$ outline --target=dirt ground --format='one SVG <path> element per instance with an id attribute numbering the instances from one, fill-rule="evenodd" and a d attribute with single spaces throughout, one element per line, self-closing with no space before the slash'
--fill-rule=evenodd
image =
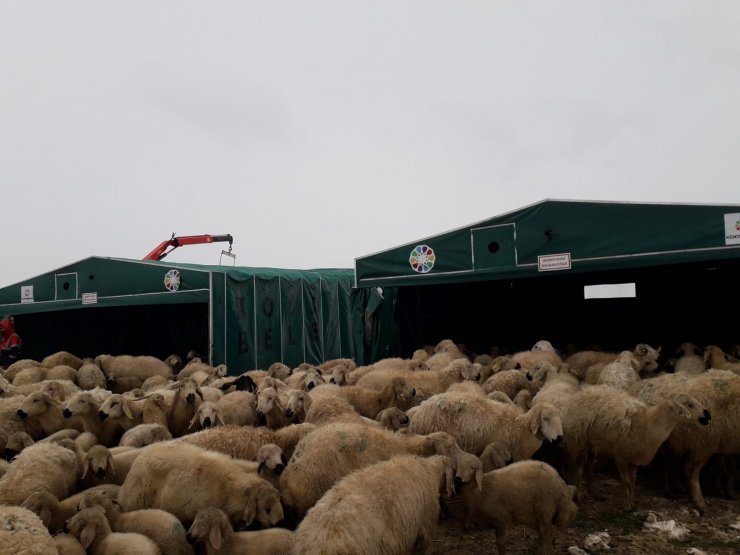
<path id="1" fill-rule="evenodd" d="M 607 497 L 606 501 L 588 500 L 579 505 L 579 513 L 573 525 L 568 530 L 556 530 L 555 554 L 568 554 L 572 545 L 583 550 L 570 553 L 598 553 L 639 555 L 658 554 L 728 555 L 740 553 L 740 502 L 712 496 L 704 491 L 709 507 L 707 514 L 702 517 L 690 504 L 687 498 L 670 499 L 664 496 L 654 477 L 638 473 L 636 502 L 638 509 L 632 513 L 621 509 L 622 489 L 614 469 L 604 468 L 595 474 L 595 489 Z M 437 555 L 496 553 L 494 530 L 462 530 L 462 506 L 459 500 L 454 498 L 448 502 L 451 517 L 440 521 L 430 554 Z M 535 553 L 537 532 L 517 526 L 510 533 L 506 553 L 518 555 Z M 586 546 L 588 536 L 599 533 L 607 533 L 606 542 L 596 543 L 596 547 Z M 667 528 L 663 531 L 644 527 L 651 512 L 650 520 L 656 521 L 656 526 Z"/>

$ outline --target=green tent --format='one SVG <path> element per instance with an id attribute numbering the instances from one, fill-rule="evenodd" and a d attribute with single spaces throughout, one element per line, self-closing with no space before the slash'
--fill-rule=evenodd
<path id="1" fill-rule="evenodd" d="M 720 316 L 733 316 L 740 305 L 737 289 L 740 261 L 740 205 L 664 204 L 546 200 L 475 224 L 355 259 L 356 286 L 363 288 L 382 288 L 385 299 L 380 309 L 372 356 L 407 355 L 415 348 L 448 337 L 467 343 L 479 353 L 501 343 L 512 349 L 526 349 L 539 339 L 582 345 L 597 343 L 605 348 L 620 348 L 636 341 L 740 342 L 740 336 L 719 324 Z M 585 286 L 630 283 L 637 296 L 630 298 L 588 299 Z M 717 314 L 716 323 L 707 321 L 706 314 Z"/>
<path id="2" fill-rule="evenodd" d="M 38 359 L 56 350 L 68 350 L 82 357 L 106 353 L 149 354 L 161 357 L 174 353 L 183 356 L 193 348 L 215 364 L 226 363 L 231 373 L 267 366 L 277 360 L 293 367 L 304 361 L 315 364 L 332 358 L 349 357 L 364 360 L 363 305 L 373 292 L 352 289 L 353 271 L 345 269 L 295 270 L 201 265 L 91 257 L 46 274 L 0 289 L 0 315 L 13 315 L 24 342 L 24 356 Z"/>

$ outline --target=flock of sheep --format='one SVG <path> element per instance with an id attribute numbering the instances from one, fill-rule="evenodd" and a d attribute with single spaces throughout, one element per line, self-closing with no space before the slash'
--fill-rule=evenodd
<path id="1" fill-rule="evenodd" d="M 580 504 L 592 502 L 591 474 L 596 460 L 613 460 L 620 476 L 624 509 L 634 509 L 637 468 L 650 464 L 659 451 L 668 468 L 682 469 L 689 499 L 701 513 L 707 510 L 698 475 L 711 457 L 735 457 L 740 451 L 740 364 L 713 345 L 701 351 L 687 342 L 669 362 L 659 361 L 659 351 L 644 343 L 624 352 L 579 351 L 564 358 L 545 340 L 515 355 L 467 355 L 451 339 L 415 352 L 410 359 L 390 358 L 360 368 L 349 358 L 291 369 L 281 363 L 229 377 L 223 365 L 212 367 L 195 358 L 186 363 L 174 355 L 163 361 L 150 356 L 106 355 L 84 360 L 62 351 L 40 361 L 20 360 L 1 372 L 0 381 L 0 442 L 8 461 L 0 460 L 0 553 L 127 554 L 257 553 L 276 554 L 399 554 L 428 551 L 440 515 L 449 512 L 445 499 L 456 495 L 465 509 L 459 526 L 495 529 L 498 551 L 505 554 L 508 532 L 517 524 L 538 532 L 540 553 L 553 553 L 556 529 L 571 526 Z"/>

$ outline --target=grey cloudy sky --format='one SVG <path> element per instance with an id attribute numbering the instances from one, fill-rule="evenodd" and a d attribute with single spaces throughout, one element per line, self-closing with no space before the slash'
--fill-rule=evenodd
<path id="1" fill-rule="evenodd" d="M 684 1 L 347 1 L 20 1 L 0 0 L 0 207 L 3 224 L 0 287 L 92 255 L 140 258 L 171 234 L 232 233 L 238 265 L 294 268 L 353 267 L 354 258 L 464 225 L 547 198 L 715 203 L 740 203 L 740 3 Z M 180 248 L 167 259 L 183 262 L 218 263 L 221 244 Z"/>

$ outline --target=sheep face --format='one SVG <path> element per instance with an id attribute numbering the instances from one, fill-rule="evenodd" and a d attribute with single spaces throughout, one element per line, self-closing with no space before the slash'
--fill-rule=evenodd
<path id="1" fill-rule="evenodd" d="M 196 381 L 190 378 L 187 378 L 179 383 L 173 388 L 178 390 L 178 396 L 188 404 L 192 406 L 195 402 L 196 396 L 200 397 L 201 401 L 203 399 L 203 395 Z"/>
<path id="2" fill-rule="evenodd" d="M 258 416 L 262 417 L 267 414 L 269 414 L 275 407 L 282 411 L 279 401 L 277 392 L 274 388 L 268 387 L 258 394 L 256 411 Z"/>
<path id="3" fill-rule="evenodd" d="M 66 529 L 79 540 L 84 549 L 88 549 L 94 540 L 103 530 L 101 524 L 106 521 L 105 514 L 103 508 L 99 506 L 95 506 L 79 512 L 68 520 L 66 524 Z"/>
<path id="4" fill-rule="evenodd" d="M 108 418 L 121 418 L 125 416 L 130 419 L 134 419 L 127 400 L 122 395 L 118 394 L 113 394 L 108 397 L 101 405 L 97 415 L 102 422 Z"/>
<path id="5" fill-rule="evenodd" d="M 280 494 L 277 489 L 265 482 L 263 485 L 253 488 L 247 492 L 247 501 L 244 513 L 244 521 L 247 527 L 256 519 L 262 527 L 270 527 L 274 526 L 284 518 L 283 508 L 280 502 Z"/>
<path id="6" fill-rule="evenodd" d="M 409 419 L 408 415 L 396 407 L 390 407 L 380 412 L 376 418 L 377 421 L 380 422 L 383 427 L 394 431 L 409 425 Z"/>
<path id="7" fill-rule="evenodd" d="M 563 438 L 562 423 L 559 411 L 552 405 L 545 403 L 541 403 L 530 410 L 534 412 L 531 424 L 531 430 L 533 434 L 556 445 L 563 444 Z"/>
<path id="8" fill-rule="evenodd" d="M 73 416 L 78 416 L 88 414 L 95 409 L 95 403 L 92 395 L 87 392 L 81 392 L 68 401 L 65 406 L 63 412 L 64 418 L 70 418 Z"/>
<path id="9" fill-rule="evenodd" d="M 314 368 L 310 368 L 310 369 L 306 371 L 305 378 L 304 382 L 306 390 L 310 390 L 317 386 L 325 383 L 325 381 L 321 375 L 319 371 Z"/>
<path id="10" fill-rule="evenodd" d="M 39 391 L 46 393 L 51 397 L 60 401 L 64 400 L 65 393 L 61 383 L 54 381 L 50 381 L 43 386 Z"/>
<path id="11" fill-rule="evenodd" d="M 704 426 L 708 425 L 711 420 L 711 413 L 697 399 L 687 394 L 676 394 L 669 402 L 671 409 L 682 418 L 699 423 Z"/>
<path id="12" fill-rule="evenodd" d="M 276 362 L 269 366 L 267 370 L 268 376 L 278 379 L 283 380 L 288 377 L 292 373 L 291 369 L 282 363 Z"/>
<path id="13" fill-rule="evenodd" d="M 410 402 L 415 397 L 416 393 L 415 389 L 408 385 L 405 380 L 399 380 L 394 386 L 395 395 L 398 400 L 402 402 Z"/>
<path id="14" fill-rule="evenodd" d="M 198 511 L 194 520 L 190 528 L 187 532 L 188 541 L 192 543 L 203 543 L 207 541 L 212 547 L 216 551 L 220 550 L 223 544 L 223 540 L 227 534 L 227 530 L 230 526 L 228 518 L 220 509 L 214 508 L 206 508 Z"/>
<path id="15" fill-rule="evenodd" d="M 483 469 L 481 461 L 478 457 L 461 450 L 455 458 L 455 470 L 454 483 L 457 488 L 474 480 L 480 490 L 482 489 Z"/>
<path id="16" fill-rule="evenodd" d="M 284 413 L 287 418 L 291 418 L 296 415 L 305 415 L 305 408 L 307 400 L 307 394 L 303 391 L 294 391 L 290 396 Z"/>
<path id="17" fill-rule="evenodd" d="M 339 365 L 335 367 L 332 373 L 332 377 L 329 379 L 329 383 L 339 385 L 343 385 L 347 383 L 347 370 L 343 365 Z"/>
<path id="18" fill-rule="evenodd" d="M 190 420 L 188 428 L 192 428 L 196 421 L 200 421 L 201 428 L 205 429 L 214 426 L 219 422 L 223 423 L 219 417 L 216 403 L 209 401 L 204 401 L 199 407 L 192 419 Z"/>
<path id="19" fill-rule="evenodd" d="M 51 406 L 56 405 L 58 406 L 58 402 L 46 393 L 40 392 L 35 392 L 25 398 L 22 404 L 16 412 L 17 417 L 22 420 L 23 420 L 30 416 L 36 416 L 45 413 Z"/>
<path id="20" fill-rule="evenodd" d="M 115 470 L 111 453 L 108 448 L 100 445 L 94 445 L 88 452 L 85 457 L 85 465 L 83 471 L 82 477 L 85 477 L 89 468 L 99 479 L 106 479 L 108 469 L 115 475 Z"/>
<path id="21" fill-rule="evenodd" d="M 257 472 L 260 473 L 264 466 L 276 475 L 281 475 L 287 463 L 280 447 L 274 444 L 265 444 L 259 449 L 257 457 L 258 467 Z"/>

